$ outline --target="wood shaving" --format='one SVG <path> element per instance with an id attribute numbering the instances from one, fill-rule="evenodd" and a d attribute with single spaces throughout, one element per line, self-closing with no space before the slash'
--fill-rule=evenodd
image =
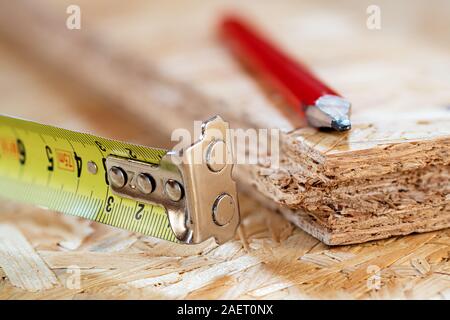
<path id="1" fill-rule="evenodd" d="M 57 278 L 24 237 L 19 230 L 12 226 L 3 224 L 0 227 L 0 265 L 11 284 L 17 287 L 33 292 L 50 289 L 59 284 Z"/>
<path id="2" fill-rule="evenodd" d="M 431 268 L 428 262 L 424 259 L 421 258 L 411 259 L 411 264 L 420 274 L 425 275 L 429 273 L 431 269 Z"/>

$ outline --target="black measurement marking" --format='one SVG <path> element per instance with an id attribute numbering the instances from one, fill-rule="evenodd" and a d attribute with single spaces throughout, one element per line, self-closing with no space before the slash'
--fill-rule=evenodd
<path id="1" fill-rule="evenodd" d="M 150 220 L 148 231 L 150 234 L 154 234 L 155 232 L 156 224 L 157 220 L 157 216 L 156 214 L 152 214 Z"/>
<path id="2" fill-rule="evenodd" d="M 23 140 L 17 139 L 17 144 L 19 155 L 19 161 L 21 165 L 25 165 L 26 161 L 26 153 L 25 146 L 22 141 Z"/>
<path id="3" fill-rule="evenodd" d="M 144 213 L 143 220 L 140 224 L 140 231 L 138 232 L 144 233 L 148 228 L 148 226 L 153 207 L 151 204 L 148 208 L 147 206 L 147 210 L 144 210 Z"/>
<path id="4" fill-rule="evenodd" d="M 106 148 L 103 144 L 98 141 L 95 141 L 95 143 L 101 151 L 106 152 Z"/>
<path id="5" fill-rule="evenodd" d="M 45 149 L 46 149 L 46 153 L 49 163 L 47 170 L 52 172 L 53 170 L 54 172 L 54 159 L 52 155 L 52 151 L 50 147 L 48 146 L 46 146 Z"/>
<path id="6" fill-rule="evenodd" d="M 80 179 L 77 179 L 77 184 L 75 192 L 76 195 L 78 192 L 79 187 L 80 183 Z"/>
<path id="7" fill-rule="evenodd" d="M 144 210 L 145 206 L 144 204 L 139 203 L 138 205 L 138 209 L 135 215 L 135 219 L 138 220 L 140 220 L 142 217 L 142 211 Z"/>
<path id="8" fill-rule="evenodd" d="M 74 156 L 77 167 L 77 177 L 80 178 L 82 170 L 82 158 L 78 156 L 76 152 L 74 152 Z"/>
<path id="9" fill-rule="evenodd" d="M 134 159 L 137 159 L 137 155 L 129 148 L 125 148 L 125 150 L 127 150 L 130 157 Z"/>
<path id="10" fill-rule="evenodd" d="M 107 204 L 105 209 L 107 213 L 110 213 L 112 210 L 112 206 L 114 203 L 114 198 L 111 196 L 109 196 L 107 200 Z"/>
<path id="11" fill-rule="evenodd" d="M 124 221 L 122 225 L 122 227 L 128 230 L 129 230 L 130 223 L 130 219 L 132 219 L 132 217 L 134 210 L 131 206 L 124 206 L 123 214 L 124 216 Z"/>
<path id="12" fill-rule="evenodd" d="M 106 162 L 106 158 L 102 158 L 102 162 L 105 173 L 105 179 L 106 185 L 110 185 L 109 184 L 107 169 Z"/>
<path id="13" fill-rule="evenodd" d="M 120 199 L 120 203 L 118 204 L 118 208 L 119 214 L 116 216 L 118 216 L 116 220 L 117 220 L 117 224 L 114 225 L 116 226 L 122 226 L 122 224 L 124 213 L 123 215 L 124 210 L 124 206 L 122 206 L 123 199 L 121 197 Z"/>

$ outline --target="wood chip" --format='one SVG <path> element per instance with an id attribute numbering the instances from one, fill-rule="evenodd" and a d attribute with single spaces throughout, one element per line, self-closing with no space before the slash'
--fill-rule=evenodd
<path id="1" fill-rule="evenodd" d="M 340 262 L 350 259 L 356 256 L 355 255 L 355 254 L 348 252 L 342 252 L 334 251 L 326 250 L 328 251 L 324 251 L 323 254 Z"/>
<path id="2" fill-rule="evenodd" d="M 129 283 L 128 284 L 135 288 L 142 288 L 150 286 L 158 286 L 171 284 L 177 282 L 181 280 L 181 276 L 178 272 L 174 272 L 172 273 L 166 274 L 161 276 L 136 280 Z"/>
<path id="3" fill-rule="evenodd" d="M 411 260 L 411 264 L 420 274 L 425 275 L 429 273 L 431 269 L 431 268 L 429 264 L 425 259 L 421 258 L 416 258 Z"/>
<path id="4" fill-rule="evenodd" d="M 430 297 L 444 291 L 448 290 L 450 287 L 450 276 L 437 274 L 430 274 L 424 278 L 420 278 L 412 284 L 415 285 L 410 289 L 405 292 L 407 298 L 412 299 L 416 299 L 422 295 L 425 291 Z"/>
<path id="5" fill-rule="evenodd" d="M 213 238 L 201 243 L 187 246 L 169 242 L 149 237 L 142 237 L 141 240 L 148 244 L 152 248 L 148 252 L 153 256 L 171 256 L 186 257 L 205 254 L 218 247 Z"/>
<path id="6" fill-rule="evenodd" d="M 324 253 L 312 253 L 310 254 L 306 254 L 301 257 L 300 260 L 303 261 L 316 264 L 322 267 L 329 267 L 338 263 L 339 261 L 335 259 L 323 254 Z"/>
<path id="7" fill-rule="evenodd" d="M 412 277 L 420 275 L 420 274 L 417 269 L 411 266 L 408 266 L 401 265 L 397 266 L 391 266 L 390 269 L 391 270 L 398 276 L 403 277 Z"/>
<path id="8" fill-rule="evenodd" d="M 176 284 L 170 285 L 161 290 L 169 297 L 179 298 L 184 296 L 191 292 L 204 286 L 211 282 L 220 278 L 232 275 L 237 272 L 245 270 L 262 262 L 257 258 L 249 256 L 244 256 L 239 258 L 214 265 L 205 269 L 197 270 L 192 271 L 184 275 L 182 280 Z"/>
<path id="9" fill-rule="evenodd" d="M 290 287 L 294 284 L 293 283 L 286 281 L 280 281 L 282 282 L 275 283 L 255 290 L 249 293 L 251 296 L 259 298 L 263 297 L 274 292 L 276 292 L 286 288 Z"/>
<path id="10" fill-rule="evenodd" d="M 92 234 L 94 230 L 90 227 L 92 221 L 72 216 L 68 216 L 62 215 L 61 220 L 70 227 L 71 231 L 67 237 L 63 240 L 58 243 L 61 248 L 72 251 L 78 249 L 82 243 L 85 238 Z"/>
<path id="11" fill-rule="evenodd" d="M 141 264 L 146 264 L 151 257 L 145 253 L 118 253 L 112 254 L 108 252 L 84 252 L 80 251 L 76 252 L 50 251 L 38 251 L 39 254 L 52 269 L 64 269 L 75 265 L 81 269 L 124 269 Z"/>
<path id="12" fill-rule="evenodd" d="M 0 265 L 11 283 L 13 285 L 22 289 L 33 292 L 49 289 L 58 284 L 57 278 L 27 241 L 20 231 L 13 226 L 2 224 L 0 227 Z"/>
<path id="13" fill-rule="evenodd" d="M 119 234 L 114 234 L 99 242 L 89 248 L 89 251 L 96 252 L 115 252 L 123 250 L 129 247 L 137 241 L 137 237 L 126 231 Z"/>

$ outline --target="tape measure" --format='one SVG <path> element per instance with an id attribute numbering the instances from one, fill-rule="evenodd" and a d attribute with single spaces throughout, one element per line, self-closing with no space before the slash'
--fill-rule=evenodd
<path id="1" fill-rule="evenodd" d="M 218 243 L 223 243 L 233 237 L 239 222 L 239 209 L 235 182 L 232 178 L 232 153 L 231 140 L 227 135 L 228 124 L 217 116 L 203 123 L 201 136 L 198 141 L 179 152 L 169 151 L 121 142 L 10 117 L 0 116 L 0 195 L 9 198 L 124 229 L 175 242 L 188 243 L 199 243 L 213 236 Z"/>

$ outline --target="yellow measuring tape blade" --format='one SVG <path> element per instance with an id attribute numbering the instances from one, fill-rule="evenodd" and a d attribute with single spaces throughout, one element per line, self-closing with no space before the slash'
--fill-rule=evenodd
<path id="1" fill-rule="evenodd" d="M 76 132 L 0 115 L 0 195 L 16 200 L 30 203 L 58 211 L 128 230 L 176 242 L 177 240 L 170 226 L 165 209 L 161 206 L 147 204 L 113 195 L 109 189 L 105 165 L 106 157 L 112 155 L 158 165 L 166 150 L 135 145 L 102 138 L 88 134 Z"/>

